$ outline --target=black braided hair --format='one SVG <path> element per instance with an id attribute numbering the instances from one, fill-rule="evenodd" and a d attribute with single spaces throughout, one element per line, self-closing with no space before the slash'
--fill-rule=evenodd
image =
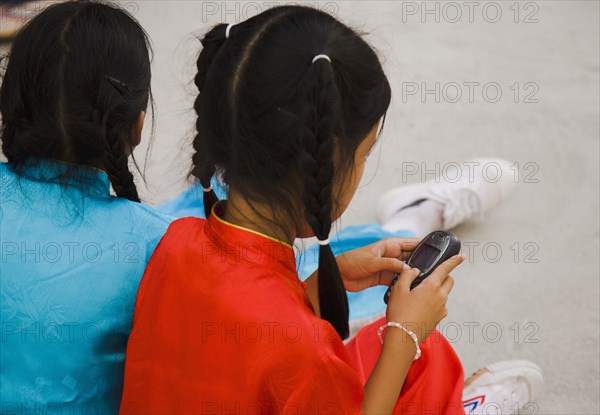
<path id="1" fill-rule="evenodd" d="M 300 128 L 301 133 L 300 146 L 301 152 L 300 165 L 306 172 L 304 183 L 303 199 L 305 208 L 305 218 L 319 240 L 328 239 L 332 222 L 334 165 L 333 161 L 334 147 L 334 129 L 340 113 L 340 103 L 339 92 L 336 86 L 332 64 L 323 57 L 311 63 L 307 71 L 304 88 L 305 100 L 309 105 L 304 106 L 304 128 Z M 330 245 L 320 245 L 319 252 L 318 284 L 319 302 L 321 317 L 331 322 L 342 338 L 347 338 L 349 334 L 348 318 L 349 314 L 348 300 L 339 269 Z"/>
<path id="2" fill-rule="evenodd" d="M 129 169 L 127 153 L 125 146 L 128 138 L 123 136 L 123 131 L 122 126 L 116 125 L 111 127 L 107 124 L 108 118 L 105 116 L 100 128 L 105 132 L 105 138 L 106 146 L 104 163 L 104 167 L 107 173 L 112 186 L 117 196 L 126 198 L 132 201 L 141 202 L 134 181 L 133 175 Z"/>
<path id="3" fill-rule="evenodd" d="M 334 219 L 339 215 L 337 183 L 342 185 L 351 176 L 357 148 L 387 111 L 391 97 L 391 90 L 376 53 L 357 33 L 326 13 L 313 8 L 301 6 L 281 6 L 272 8 L 234 26 L 229 37 L 225 42 L 225 25 L 216 26 L 207 34 L 205 47 L 200 56 L 196 81 L 200 93 L 194 105 L 197 116 L 192 174 L 205 186 L 213 173 L 219 173 L 231 193 L 244 199 L 261 218 L 288 235 L 306 236 L 303 231 L 308 226 L 319 239 L 327 239 Z M 344 339 L 348 336 L 348 304 L 340 273 L 330 247 L 325 245 L 320 247 L 318 283 L 321 314 Z M 256 203 L 269 207 L 271 211 L 269 215 L 255 208 Z M 312 63 L 314 56 L 327 54 L 333 63 L 321 58 Z"/>
<path id="4" fill-rule="evenodd" d="M 100 114 L 100 121 L 97 125 L 101 140 L 105 144 L 103 165 L 116 195 L 136 202 L 140 202 L 133 175 L 129 169 L 128 152 L 127 146 L 129 141 L 127 135 L 128 131 L 127 124 L 118 117 L 118 109 L 131 98 L 131 91 L 128 85 L 122 81 L 110 75 L 105 75 L 104 82 L 100 83 L 94 112 Z"/>
<path id="5" fill-rule="evenodd" d="M 198 116 L 196 122 L 197 135 L 193 142 L 195 152 L 192 157 L 192 163 L 193 167 L 190 174 L 196 176 L 204 190 L 203 197 L 205 216 L 208 218 L 215 203 L 219 200 L 211 185 L 211 179 L 215 172 L 215 165 L 205 158 L 205 150 L 203 147 L 204 142 L 200 136 L 200 126 L 202 122 L 197 109 L 200 103 L 200 97 L 203 90 L 207 74 L 211 64 L 226 39 L 225 32 L 227 25 L 223 23 L 215 26 L 209 31 L 204 36 L 200 41 L 202 45 L 202 50 L 197 60 L 197 71 L 194 81 L 199 93 L 195 101 L 194 107 Z M 210 187 L 211 191 L 207 191 Z"/>
<path id="6" fill-rule="evenodd" d="M 151 96 L 149 44 L 146 34 L 134 18 L 118 7 L 92 1 L 72 1 L 49 6 L 20 30 L 11 47 L 0 91 L 0 113 L 2 117 L 2 150 L 11 165 L 18 171 L 29 158 L 41 158 L 97 167 L 105 169 L 116 195 L 138 202 L 139 198 L 131 171 L 128 165 L 128 155 L 131 151 L 131 133 L 142 111 L 146 110 Z"/>

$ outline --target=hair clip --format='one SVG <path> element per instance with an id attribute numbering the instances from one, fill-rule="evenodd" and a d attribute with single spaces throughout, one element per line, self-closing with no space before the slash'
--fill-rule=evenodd
<path id="1" fill-rule="evenodd" d="M 118 79 L 113 77 L 109 75 L 105 75 L 105 80 L 107 81 L 122 95 L 129 92 L 129 88 L 128 85 Z"/>

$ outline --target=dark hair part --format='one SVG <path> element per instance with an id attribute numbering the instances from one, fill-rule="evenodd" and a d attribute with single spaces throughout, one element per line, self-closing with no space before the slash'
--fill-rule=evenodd
<path id="1" fill-rule="evenodd" d="M 86 0 L 53 5 L 47 8 L 24 27 L 18 34 L 11 48 L 0 92 L 0 113 L 2 117 L 2 151 L 8 160 L 17 170 L 31 157 L 47 158 L 102 168 L 106 171 L 116 195 L 134 201 L 140 200 L 128 162 L 131 134 L 141 112 L 145 111 L 151 98 L 149 42 L 146 34 L 137 21 L 123 9 Z"/>
<path id="2" fill-rule="evenodd" d="M 329 237 L 336 200 L 333 194 L 334 180 L 344 181 L 352 170 L 356 149 L 385 113 L 390 103 L 391 89 L 376 53 L 357 33 L 326 13 L 304 6 L 283 6 L 273 8 L 231 28 L 229 39 L 225 37 L 226 24 L 215 25 L 202 39 L 203 48 L 197 61 L 198 71 L 195 81 L 200 93 L 194 104 L 197 115 L 192 174 L 207 188 L 214 173 L 222 175 L 224 182 L 250 203 L 260 203 L 270 206 L 276 219 L 286 217 L 288 225 L 305 218 L 319 240 Z M 321 315 L 333 325 L 343 339 L 349 335 L 347 297 L 336 261 L 329 245 L 320 246 L 318 285 Z M 208 216 L 216 198 L 213 192 L 205 192 L 205 209 Z M 329 55 L 331 63 L 325 59 L 312 60 L 318 54 Z"/>

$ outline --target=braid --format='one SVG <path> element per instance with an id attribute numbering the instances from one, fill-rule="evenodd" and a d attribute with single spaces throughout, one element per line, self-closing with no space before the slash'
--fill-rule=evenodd
<path id="1" fill-rule="evenodd" d="M 125 151 L 125 140 L 118 128 L 114 127 L 106 132 L 106 146 L 104 166 L 107 172 L 110 181 L 117 196 L 125 198 L 135 202 L 141 202 L 134 182 L 133 175 L 129 169 L 128 162 L 128 158 Z"/>
<path id="2" fill-rule="evenodd" d="M 204 83 L 211 64 L 218 53 L 221 47 L 224 43 L 226 39 L 225 32 L 227 24 L 222 23 L 215 26 L 208 32 L 204 36 L 200 41 L 203 47 L 197 61 L 197 73 L 194 79 L 194 82 L 201 94 L 204 84 Z"/>
<path id="3" fill-rule="evenodd" d="M 334 128 L 339 118 L 339 109 L 340 101 L 331 64 L 322 59 L 311 64 L 307 72 L 305 91 L 307 105 L 304 114 L 305 127 L 301 139 L 301 165 L 306 174 L 304 182 L 303 200 L 305 207 L 305 218 L 319 240 L 327 239 L 331 230 L 333 198 L 332 193 L 334 173 L 333 155 L 334 151 Z M 321 317 L 329 321 L 344 340 L 349 335 L 348 316 L 348 302 L 346 293 L 337 264 L 329 244 L 320 246 L 319 253 L 318 288 Z"/>
<path id="4" fill-rule="evenodd" d="M 213 168 L 208 170 L 203 174 L 199 180 L 201 185 L 203 188 L 203 201 L 205 216 L 207 219 L 210 215 L 213 207 L 219 200 L 214 190 L 211 185 L 211 179 L 215 172 L 214 166 Z M 208 189 L 209 188 L 212 190 L 207 191 L 204 189 Z"/>
<path id="5" fill-rule="evenodd" d="M 109 128 L 108 122 L 111 111 L 108 110 L 103 113 L 97 109 L 92 112 L 92 119 L 99 130 L 101 135 L 100 142 L 104 142 L 104 168 L 108 176 L 116 195 L 136 202 L 141 202 L 128 164 L 128 157 L 125 150 L 126 137 L 123 136 L 123 130 L 122 125 L 117 124 Z"/>
<path id="6" fill-rule="evenodd" d="M 226 39 L 225 34 L 227 24 L 218 24 L 205 34 L 201 41 L 203 47 L 197 61 L 197 73 L 194 79 L 194 83 L 198 89 L 199 93 L 194 103 L 194 109 L 198 116 L 196 122 L 196 135 L 193 141 L 193 147 L 195 152 L 192 157 L 192 170 L 190 174 L 196 177 L 200 182 L 204 189 L 209 188 L 211 184 L 210 181 L 215 172 L 215 167 L 208 156 L 203 138 L 200 133 L 201 129 L 200 106 L 202 93 L 207 75 L 211 65 Z M 205 215 L 208 219 L 213 206 L 219 200 L 214 190 L 203 192 L 203 198 Z"/>
<path id="7" fill-rule="evenodd" d="M 120 80 L 106 74 L 101 82 L 96 101 L 96 108 L 92 116 L 97 125 L 100 118 L 100 141 L 104 147 L 104 166 L 116 195 L 136 202 L 140 202 L 133 175 L 129 169 L 126 147 L 129 129 L 125 123 L 119 119 L 119 113 L 117 109 L 124 102 L 131 97 L 131 91 L 128 85 Z"/>

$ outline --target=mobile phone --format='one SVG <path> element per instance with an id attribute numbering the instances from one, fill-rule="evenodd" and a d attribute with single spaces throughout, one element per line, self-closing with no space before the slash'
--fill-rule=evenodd
<path id="1" fill-rule="evenodd" d="M 412 290 L 417 286 L 434 271 L 436 267 L 451 257 L 456 255 L 460 252 L 461 246 L 461 242 L 453 233 L 445 231 L 434 231 L 421 240 L 409 258 L 405 263 L 410 267 L 419 269 L 421 273 L 412 283 L 410 289 Z M 389 299 L 391 288 L 397 281 L 399 274 L 396 274 L 384 296 L 384 301 L 387 305 Z"/>

